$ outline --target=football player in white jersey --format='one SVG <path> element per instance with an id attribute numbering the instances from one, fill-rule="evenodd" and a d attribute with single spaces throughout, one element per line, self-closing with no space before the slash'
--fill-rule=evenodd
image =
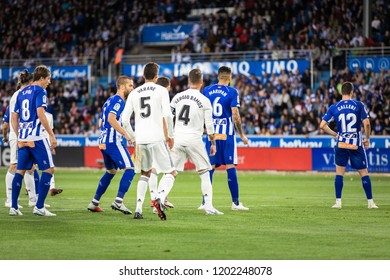
<path id="1" fill-rule="evenodd" d="M 158 174 L 160 174 L 160 171 L 153 167 L 152 170 L 148 183 L 150 192 L 151 202 L 151 207 L 153 207 L 152 213 L 157 215 L 157 210 L 153 205 L 153 201 L 155 196 L 158 192 Z M 171 88 L 170 79 L 166 77 L 162 76 L 161 76 L 157 79 L 156 84 L 160 85 L 166 88 L 169 92 Z M 174 205 L 170 202 L 168 201 L 168 197 L 165 198 L 164 205 L 168 208 L 174 208 Z M 167 140 L 168 137 L 166 123 L 164 119 L 163 120 L 164 135 Z M 137 160 L 136 165 L 140 166 L 140 162 L 138 161 Z M 135 217 L 136 219 L 140 217 Z"/>
<path id="2" fill-rule="evenodd" d="M 17 163 L 17 136 L 13 128 L 12 123 L 11 113 L 14 109 L 17 97 L 20 91 L 32 82 L 32 73 L 30 73 L 26 70 L 25 70 L 19 74 L 17 86 L 19 88 L 12 96 L 6 113 L 4 117 L 3 138 L 3 142 L 5 143 L 9 141 L 10 149 L 10 165 L 7 173 L 5 178 L 6 186 L 6 196 L 5 207 L 11 208 L 11 202 L 12 182 L 15 174 Z M 36 196 L 34 177 L 33 170 L 30 170 L 25 173 L 24 178 L 29 197 L 29 207 L 35 206 Z M 19 209 L 23 207 L 19 205 Z"/>
<path id="3" fill-rule="evenodd" d="M 202 72 L 198 69 L 192 69 L 189 73 L 189 84 L 190 88 L 175 95 L 171 102 L 171 109 L 176 117 L 174 132 L 175 132 L 175 144 L 172 153 L 174 164 L 178 170 L 183 171 L 185 163 L 189 157 L 195 165 L 196 169 L 199 174 L 201 181 L 201 190 L 205 201 L 205 205 L 204 209 L 207 215 L 221 215 L 223 213 L 215 209 L 212 204 L 212 188 L 209 171 L 212 169 L 206 149 L 202 139 L 205 126 L 211 144 L 210 151 L 212 157 L 216 151 L 216 146 L 212 115 L 212 108 L 209 99 L 200 93 L 203 82 Z"/>
<path id="4" fill-rule="evenodd" d="M 141 157 L 141 175 L 137 185 L 137 204 L 134 218 L 137 216 L 142 219 L 142 207 L 145 196 L 152 167 L 154 167 L 164 173 L 158 187 L 158 193 L 153 201 L 153 205 L 157 209 L 160 220 L 166 220 L 164 201 L 165 201 L 166 195 L 171 189 L 174 183 L 176 172 L 171 156 L 170 151 L 174 144 L 173 133 L 173 119 L 169 103 L 169 94 L 166 88 L 156 84 L 158 77 L 159 66 L 155 63 L 151 62 L 145 65 L 143 74 L 146 82 L 132 91 L 127 99 L 122 118 L 124 127 L 133 142 L 137 144 L 139 153 L 136 157 Z M 168 132 L 168 137 L 164 138 L 163 124 L 161 119 L 165 118 Z M 135 133 L 130 124 L 130 118 L 133 113 L 135 118 Z"/>

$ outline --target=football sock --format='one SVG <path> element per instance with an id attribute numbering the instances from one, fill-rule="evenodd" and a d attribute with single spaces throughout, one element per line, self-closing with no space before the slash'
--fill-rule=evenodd
<path id="1" fill-rule="evenodd" d="M 34 174 L 35 190 L 36 194 L 38 195 L 39 187 L 39 174 L 37 170 L 37 169 L 34 170 Z"/>
<path id="2" fill-rule="evenodd" d="M 175 177 L 171 174 L 165 174 L 161 179 L 159 184 L 158 187 L 159 192 L 158 193 L 158 197 L 163 204 L 165 200 L 172 188 L 175 180 Z"/>
<path id="3" fill-rule="evenodd" d="M 53 175 L 50 182 L 50 190 L 53 189 L 55 189 L 55 182 L 54 175 Z"/>
<path id="4" fill-rule="evenodd" d="M 14 178 L 16 172 L 8 170 L 7 174 L 6 175 L 6 199 L 7 203 L 12 201 L 12 182 Z"/>
<path id="5" fill-rule="evenodd" d="M 149 180 L 149 187 L 151 200 L 154 200 L 158 192 L 157 188 L 158 174 L 153 172 L 152 171 Z"/>
<path id="6" fill-rule="evenodd" d="M 239 198 L 238 181 L 237 177 L 236 168 L 230 168 L 226 170 L 227 172 L 228 180 L 228 184 L 231 195 L 232 201 L 234 204 L 239 205 Z"/>
<path id="7" fill-rule="evenodd" d="M 212 185 L 213 177 L 213 176 L 215 169 L 213 169 L 209 170 L 210 185 L 211 183 Z M 205 204 L 205 200 L 203 196 L 202 195 L 202 200 L 201 204 L 203 205 Z"/>
<path id="8" fill-rule="evenodd" d="M 50 186 L 50 181 L 52 177 L 52 174 L 46 172 L 42 172 L 42 175 L 40 179 L 39 186 L 39 193 L 37 201 L 36 206 L 38 209 L 44 208 L 44 203 L 48 193 Z"/>
<path id="9" fill-rule="evenodd" d="M 107 172 L 105 172 L 105 173 L 100 180 L 95 194 L 94 198 L 96 201 L 100 201 L 101 196 L 104 194 L 108 187 L 112 179 L 115 175 L 116 174 L 111 174 Z"/>
<path id="10" fill-rule="evenodd" d="M 136 212 L 142 213 L 142 207 L 145 197 L 148 185 L 148 181 L 149 179 L 147 176 L 141 175 L 137 185 L 137 197 L 136 208 Z"/>
<path id="11" fill-rule="evenodd" d="M 36 202 L 37 198 L 35 188 L 35 181 L 33 172 L 27 171 L 26 172 L 24 176 L 24 179 L 30 202 Z"/>
<path id="12" fill-rule="evenodd" d="M 342 195 L 343 183 L 343 176 L 339 175 L 336 175 L 334 184 L 335 188 L 335 191 L 336 199 L 341 199 Z"/>
<path id="13" fill-rule="evenodd" d="M 15 173 L 14 178 L 12 182 L 12 196 L 11 194 L 12 200 L 12 208 L 18 209 L 18 200 L 20 192 L 22 185 L 22 181 L 23 177 L 21 174 L 17 173 Z"/>
<path id="14" fill-rule="evenodd" d="M 210 176 L 208 171 L 204 171 L 206 172 L 199 173 L 201 181 L 201 190 L 203 195 L 204 203 L 207 207 L 208 206 L 212 207 L 212 186 L 210 180 Z"/>
<path id="15" fill-rule="evenodd" d="M 210 181 L 212 185 L 213 177 L 213 176 L 215 169 L 210 169 L 212 170 L 209 170 Z"/>
<path id="16" fill-rule="evenodd" d="M 372 189 L 370 177 L 368 175 L 363 177 L 362 178 L 362 185 L 366 195 L 367 199 L 371 199 L 373 198 L 372 195 Z"/>
<path id="17" fill-rule="evenodd" d="M 122 198 L 122 199 L 129 189 L 135 173 L 133 169 L 126 169 L 120 181 L 119 188 L 117 195 L 117 197 Z"/>

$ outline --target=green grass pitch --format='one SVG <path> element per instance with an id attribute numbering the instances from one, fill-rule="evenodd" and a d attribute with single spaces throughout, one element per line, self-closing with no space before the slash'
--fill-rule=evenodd
<path id="1" fill-rule="evenodd" d="M 214 179 L 214 206 L 226 214 L 221 216 L 207 216 L 196 208 L 200 205 L 200 179 L 196 172 L 179 173 L 169 199 L 177 208 L 167 211 L 167 221 L 162 221 L 150 212 L 148 192 L 144 209 L 144 220 L 134 220 L 132 215 L 126 215 L 110 209 L 110 205 L 115 197 L 121 173 L 119 172 L 101 201 L 104 213 L 92 213 L 85 210 L 93 195 L 103 170 L 56 170 L 56 184 L 65 190 L 60 196 L 48 197 L 47 202 L 57 217 L 37 217 L 32 214 L 32 209 L 27 207 L 27 195 L 21 194 L 24 216 L 10 217 L 4 205 L 5 190 L 4 183 L 6 168 L 0 170 L 1 185 L 0 194 L 1 205 L 0 218 L 0 259 L 32 260 L 36 259 L 71 260 L 85 259 L 120 260 L 151 260 L 156 259 L 179 260 L 236 260 L 323 260 L 330 259 L 353 260 L 390 259 L 390 175 L 371 175 L 374 198 L 380 209 L 367 209 L 367 204 L 359 176 L 352 173 L 345 175 L 342 210 L 330 209 L 334 201 L 333 173 L 274 173 L 238 172 L 241 201 L 251 210 L 247 212 L 230 211 L 231 201 L 224 171 L 216 171 Z M 124 202 L 133 212 L 135 207 L 136 184 L 140 176 L 136 175 Z"/>

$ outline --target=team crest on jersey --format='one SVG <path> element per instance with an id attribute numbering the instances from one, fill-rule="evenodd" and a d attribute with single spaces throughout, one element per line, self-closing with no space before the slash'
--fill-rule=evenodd
<path id="1" fill-rule="evenodd" d="M 116 104 L 115 104 L 113 109 L 116 111 L 118 111 L 120 107 L 120 104 L 118 103 Z"/>

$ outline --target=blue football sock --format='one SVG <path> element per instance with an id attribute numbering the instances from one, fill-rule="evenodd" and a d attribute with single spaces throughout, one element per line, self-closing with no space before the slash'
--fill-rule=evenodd
<path id="1" fill-rule="evenodd" d="M 115 175 L 116 174 L 111 174 L 107 172 L 105 172 L 105 173 L 100 180 L 99 183 L 98 187 L 95 194 L 94 198 L 96 201 L 100 201 L 101 196 L 104 194 L 108 187 L 112 179 Z"/>
<path id="2" fill-rule="evenodd" d="M 18 209 L 18 200 L 22 184 L 22 181 L 23 177 L 21 174 L 17 173 L 15 173 L 14 178 L 12 182 L 12 208 Z"/>
<path id="3" fill-rule="evenodd" d="M 367 176 L 365 176 L 361 178 L 362 180 L 362 185 L 366 195 L 367 199 L 371 199 L 373 198 L 372 193 L 372 187 L 370 178 L 367 174 Z"/>
<path id="4" fill-rule="evenodd" d="M 49 173 L 45 172 L 42 172 L 42 175 L 39 182 L 39 192 L 38 199 L 36 205 L 37 208 L 39 209 L 44 208 L 44 203 L 50 188 L 50 181 L 53 175 Z"/>
<path id="5" fill-rule="evenodd" d="M 232 199 L 232 202 L 236 204 L 237 206 L 239 203 L 239 196 L 238 181 L 237 177 L 236 168 L 230 168 L 226 170 L 227 172 L 228 180 L 228 184 L 230 191 Z"/>
<path id="6" fill-rule="evenodd" d="M 124 196 L 129 189 L 135 173 L 133 169 L 126 169 L 122 177 L 119 185 L 119 189 L 117 194 L 117 198 L 118 197 L 123 199 Z"/>
<path id="7" fill-rule="evenodd" d="M 339 175 L 336 175 L 334 184 L 335 188 L 336 199 L 341 199 L 342 195 L 343 183 L 343 176 Z"/>
<path id="8" fill-rule="evenodd" d="M 38 169 L 34 169 L 34 174 L 35 190 L 37 195 L 38 195 L 39 187 L 39 174 L 37 170 Z"/>

